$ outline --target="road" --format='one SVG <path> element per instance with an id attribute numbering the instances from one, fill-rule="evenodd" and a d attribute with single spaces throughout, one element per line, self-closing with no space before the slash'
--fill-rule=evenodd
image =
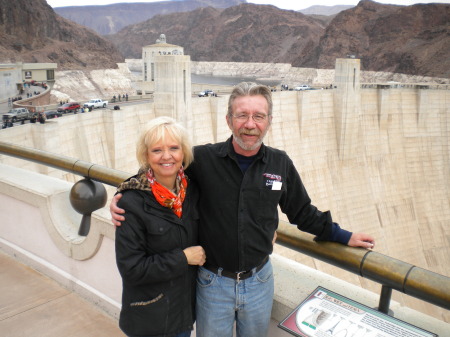
<path id="1" fill-rule="evenodd" d="M 143 99 L 124 101 L 114 103 L 110 102 L 107 108 L 103 108 L 95 109 L 90 112 L 86 113 L 91 113 L 95 111 L 102 110 L 109 110 L 114 111 L 114 106 L 118 105 L 119 107 L 123 107 L 129 105 L 143 104 L 148 103 L 152 101 L 152 99 L 149 98 Z M 7 103 L 4 103 L 0 104 L 0 114 L 2 115 L 8 112 L 12 107 L 9 107 Z M 13 123 L 12 127 L 30 123 L 30 122 L 31 121 L 28 120 L 24 121 L 20 121 Z M 64 118 L 62 117 L 67 116 L 75 114 L 76 113 L 70 112 L 69 113 L 65 113 L 60 117 L 58 118 Z M 5 126 L 3 121 L 2 119 L 0 130 L 5 128 Z M 46 111 L 55 110 L 56 110 L 59 105 L 52 108 L 50 108 Z M 81 113 L 79 109 L 78 113 Z"/>

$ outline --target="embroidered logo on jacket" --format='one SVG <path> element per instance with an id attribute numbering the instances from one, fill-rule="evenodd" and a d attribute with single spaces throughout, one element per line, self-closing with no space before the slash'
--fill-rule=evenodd
<path id="1" fill-rule="evenodd" d="M 274 190 L 281 190 L 282 182 L 282 177 L 278 175 L 270 173 L 264 173 L 263 175 L 265 178 L 265 185 L 266 187 L 271 186 L 271 189 Z"/>

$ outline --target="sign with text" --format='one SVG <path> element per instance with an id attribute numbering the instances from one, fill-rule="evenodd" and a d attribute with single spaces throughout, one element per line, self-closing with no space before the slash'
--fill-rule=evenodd
<path id="1" fill-rule="evenodd" d="M 302 303 L 281 322 L 278 326 L 295 336 L 302 337 L 412 337 L 437 337 L 438 335 L 427 331 L 390 316 L 321 287 L 318 287 L 315 291 L 308 296 Z"/>

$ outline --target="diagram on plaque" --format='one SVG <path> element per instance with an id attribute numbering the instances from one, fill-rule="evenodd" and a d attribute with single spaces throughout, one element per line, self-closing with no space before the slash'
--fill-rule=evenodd
<path id="1" fill-rule="evenodd" d="M 437 337 L 437 335 L 383 313 L 340 295 L 319 286 L 317 289 L 279 324 L 279 327 L 298 337 L 396 337 L 400 336 L 405 337 Z"/>

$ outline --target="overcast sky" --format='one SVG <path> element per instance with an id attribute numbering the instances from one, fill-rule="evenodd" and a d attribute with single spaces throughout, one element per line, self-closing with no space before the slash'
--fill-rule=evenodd
<path id="1" fill-rule="evenodd" d="M 307 1 L 295 0 L 249 0 L 248 3 L 263 4 L 272 4 L 282 9 L 299 10 L 307 8 L 314 5 L 324 5 L 328 6 L 339 5 L 357 5 L 360 0 L 311 0 Z M 47 0 L 47 3 L 52 7 L 75 6 L 102 5 L 115 3 L 134 2 L 151 2 L 162 1 L 160 0 L 124 0 L 120 1 L 102 0 Z M 420 1 L 408 0 L 377 0 L 378 3 L 401 5 L 410 5 L 418 3 L 450 3 L 450 0 L 436 0 L 432 1 L 424 0 Z"/>

